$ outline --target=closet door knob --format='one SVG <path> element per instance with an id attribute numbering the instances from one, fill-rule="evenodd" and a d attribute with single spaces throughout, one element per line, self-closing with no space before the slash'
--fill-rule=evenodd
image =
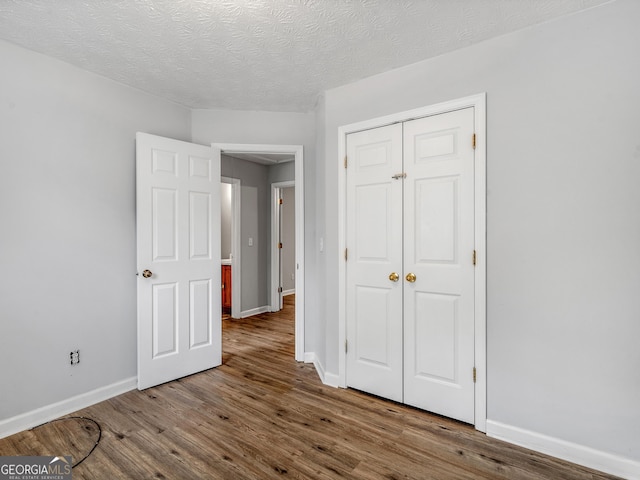
<path id="1" fill-rule="evenodd" d="M 415 282 L 416 280 L 416 275 L 413 273 L 408 273 L 406 276 L 406 280 L 411 283 Z"/>
<path id="2" fill-rule="evenodd" d="M 399 276 L 396 272 L 392 272 L 389 276 L 388 279 L 394 282 L 397 282 L 399 280 Z"/>
<path id="3" fill-rule="evenodd" d="M 150 278 L 152 276 L 152 272 L 149 270 L 144 270 L 142 274 L 143 277 L 146 278 Z"/>

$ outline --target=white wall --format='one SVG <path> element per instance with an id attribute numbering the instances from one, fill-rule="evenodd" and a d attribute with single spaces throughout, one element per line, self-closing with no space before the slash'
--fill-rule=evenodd
<path id="1" fill-rule="evenodd" d="M 241 111 L 217 109 L 209 110 L 196 110 L 192 110 L 192 141 L 196 143 L 235 143 L 303 145 L 304 149 L 305 205 L 305 244 L 307 249 L 305 253 L 305 352 L 316 352 L 318 343 L 324 342 L 324 334 L 315 327 L 320 321 L 316 307 L 318 300 L 316 278 L 317 264 L 313 253 L 316 249 L 315 232 L 316 214 L 315 185 L 316 170 L 315 159 L 315 113 Z M 270 181 L 277 181 L 274 177 L 270 177 Z"/>
<path id="2" fill-rule="evenodd" d="M 339 167 L 337 130 L 339 126 L 487 91 L 488 169 L 487 197 L 488 261 L 488 419 L 634 460 L 640 460 L 640 347 L 640 273 L 640 190 L 637 185 L 640 175 L 640 56 L 639 1 L 622 0 L 325 92 L 323 109 L 325 137 L 318 145 L 319 177 L 317 187 L 327 212 L 318 224 L 326 223 L 325 254 L 317 270 L 327 272 L 320 298 L 326 309 L 326 356 L 321 357 L 328 374 L 338 374 L 337 289 L 337 182 Z"/>
<path id="3" fill-rule="evenodd" d="M 220 217 L 221 221 L 220 231 L 221 229 L 221 259 L 230 259 L 233 252 L 232 251 L 232 185 L 227 183 L 221 183 L 220 197 L 221 215 Z"/>
<path id="4" fill-rule="evenodd" d="M 0 186 L 0 383 L 0 423 L 17 415 L 136 376 L 135 141 L 136 130 L 186 140 L 190 138 L 190 115 L 189 110 L 52 59 L 0 41 L 0 159 L 1 163 Z M 69 366 L 69 351 L 80 348 L 81 362 L 76 366 Z"/>
<path id="5" fill-rule="evenodd" d="M 316 364 L 320 366 L 322 370 L 323 381 L 327 382 L 326 371 L 327 351 L 331 352 L 332 358 L 337 361 L 337 331 L 331 333 L 327 328 L 326 304 L 330 301 L 337 303 L 337 296 L 329 297 L 327 295 L 336 295 L 335 287 L 327 283 L 326 273 L 328 265 L 337 263 L 337 248 L 335 244 L 331 256 L 326 255 L 326 221 L 330 221 L 334 227 L 335 240 L 337 240 L 336 207 L 334 203 L 333 219 L 327 219 L 326 215 L 328 200 L 332 193 L 328 192 L 325 187 L 327 178 L 338 178 L 333 168 L 337 150 L 331 157 L 327 156 L 326 144 L 327 136 L 326 97 L 324 93 L 319 96 L 316 107 L 316 156 L 317 162 L 313 188 L 316 193 L 315 212 L 314 238 L 316 247 L 311 254 L 317 266 L 314 282 L 314 290 L 316 294 L 312 300 L 307 300 L 307 306 L 310 301 L 314 301 L 314 309 L 317 313 L 317 321 L 309 327 L 314 329 L 313 337 L 320 339 L 314 346 L 313 352 L 316 356 Z M 333 378 L 332 384 L 337 385 L 338 373 L 337 365 L 334 361 Z M 333 281 L 337 281 L 337 264 L 335 266 Z M 333 309 L 335 323 L 337 328 L 337 311 Z M 338 133 L 331 130 L 331 135 Z"/>

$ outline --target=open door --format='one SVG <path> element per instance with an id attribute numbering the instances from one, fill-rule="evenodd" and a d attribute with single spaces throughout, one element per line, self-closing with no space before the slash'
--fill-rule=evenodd
<path id="1" fill-rule="evenodd" d="M 270 311 L 277 312 L 283 308 L 283 296 L 295 292 L 296 286 L 296 233 L 295 226 L 296 204 L 295 194 L 290 193 L 295 190 L 295 180 L 271 183 L 271 244 L 271 262 Z"/>
<path id="2" fill-rule="evenodd" d="M 220 165 L 211 148 L 138 132 L 136 136 L 137 209 L 138 388 L 143 389 L 217 366 L 221 364 L 220 233 Z"/>

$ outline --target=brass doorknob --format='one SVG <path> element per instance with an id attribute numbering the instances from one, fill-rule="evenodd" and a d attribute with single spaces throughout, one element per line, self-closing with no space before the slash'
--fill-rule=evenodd
<path id="1" fill-rule="evenodd" d="M 396 272 L 392 272 L 389 276 L 388 279 L 394 282 L 397 282 L 399 280 L 399 276 Z"/>
<path id="2" fill-rule="evenodd" d="M 416 275 L 413 273 L 408 273 L 406 276 L 406 280 L 411 283 L 415 282 L 416 280 Z"/>
<path id="3" fill-rule="evenodd" d="M 150 278 L 152 276 L 152 272 L 149 270 L 144 270 L 142 274 L 143 277 L 146 278 Z"/>

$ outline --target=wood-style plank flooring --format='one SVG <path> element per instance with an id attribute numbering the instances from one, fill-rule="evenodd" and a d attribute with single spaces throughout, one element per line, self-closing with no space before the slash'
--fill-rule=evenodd
<path id="1" fill-rule="evenodd" d="M 265 314 L 242 320 L 223 320 L 223 366 L 143 391 L 132 391 L 80 411 L 73 415 L 94 419 L 102 428 L 102 438 L 93 453 L 73 470 L 73 479 L 276 479 L 510 479 L 614 479 L 607 475 L 486 437 L 467 425 L 355 391 L 327 387 L 320 382 L 313 366 L 294 362 L 293 296 L 286 298 L 285 309 L 277 314 Z M 0 455 L 72 455 L 75 463 L 85 456 L 98 439 L 99 431 L 95 424 L 87 420 L 71 419 L 49 424 L 0 440 Z"/>

